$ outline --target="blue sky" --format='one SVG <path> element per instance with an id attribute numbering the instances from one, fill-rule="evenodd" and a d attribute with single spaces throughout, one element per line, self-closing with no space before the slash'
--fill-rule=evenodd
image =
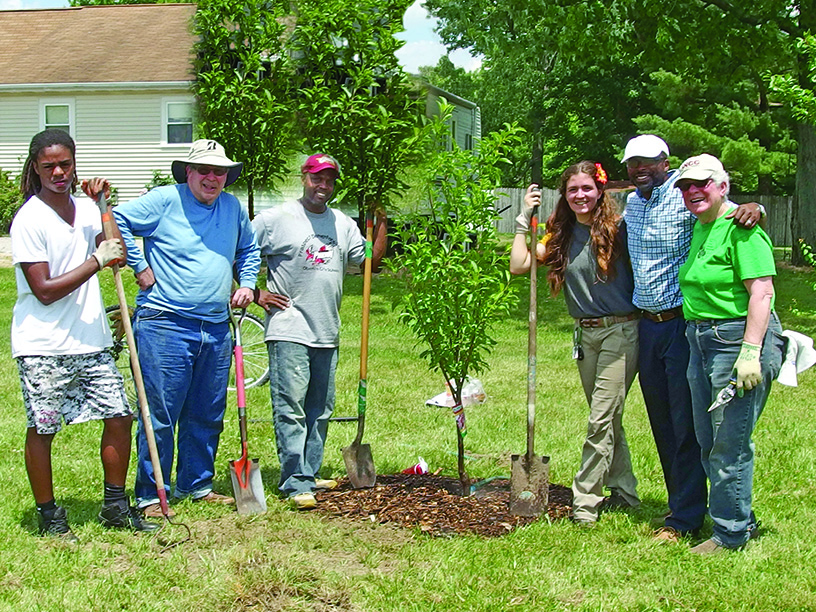
<path id="1" fill-rule="evenodd" d="M 404 19 L 405 32 L 401 33 L 400 38 L 406 41 L 405 46 L 396 55 L 405 69 L 410 72 L 417 72 L 418 67 L 424 65 L 435 65 L 440 57 L 446 52 L 437 34 L 433 31 L 435 23 L 421 5 L 421 0 L 417 0 L 406 12 Z M 68 0 L 0 0 L 0 10 L 9 10 L 68 7 Z M 481 63 L 479 59 L 471 57 L 467 51 L 458 50 L 453 52 L 449 56 L 455 65 L 471 70 L 477 68 Z"/>

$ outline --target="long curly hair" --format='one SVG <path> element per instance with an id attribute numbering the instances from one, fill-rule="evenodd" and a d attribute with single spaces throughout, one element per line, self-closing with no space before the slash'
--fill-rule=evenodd
<path id="1" fill-rule="evenodd" d="M 51 146 L 58 145 L 64 146 L 69 150 L 74 161 L 74 176 L 72 177 L 71 192 L 75 192 L 78 182 L 76 168 L 76 147 L 74 141 L 68 133 L 63 130 L 50 128 L 43 131 L 34 136 L 30 144 L 28 157 L 25 162 L 21 175 L 21 182 L 20 186 L 24 201 L 28 200 L 31 196 L 36 194 L 41 189 L 42 185 L 39 175 L 35 172 L 35 165 L 41 151 Z"/>
<path id="2" fill-rule="evenodd" d="M 614 277 L 615 272 L 614 263 L 624 251 L 618 227 L 620 217 L 613 199 L 605 190 L 605 174 L 594 162 L 585 160 L 568 167 L 561 176 L 559 187 L 560 197 L 554 211 L 546 222 L 546 229 L 549 236 L 547 243 L 543 262 L 548 268 L 547 278 L 553 295 L 557 294 L 562 288 L 569 256 L 569 248 L 577 218 L 575 214 L 570 208 L 565 195 L 567 183 L 572 176 L 583 174 L 593 177 L 601 194 L 595 207 L 591 212 L 590 233 L 592 248 L 597 260 L 597 268 L 596 277 L 598 282 L 604 282 Z"/>

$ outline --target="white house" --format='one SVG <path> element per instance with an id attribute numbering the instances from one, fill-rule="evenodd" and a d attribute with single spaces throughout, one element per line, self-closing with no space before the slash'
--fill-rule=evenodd
<path id="1" fill-rule="evenodd" d="M 135 198 L 152 178 L 155 169 L 169 176 L 171 160 L 185 156 L 194 137 L 194 36 L 191 28 L 196 4 L 116 5 L 34 10 L 0 11 L 0 168 L 18 177 L 32 136 L 47 127 L 61 127 L 68 130 L 77 143 L 77 170 L 80 178 L 107 177 L 117 190 L 120 202 Z M 419 85 L 427 90 L 426 112 L 429 117 L 438 112 L 437 98 L 444 96 L 455 108 L 450 122 L 453 139 L 462 147 L 470 150 L 481 136 L 480 110 L 475 104 L 421 81 Z M 256 193 L 256 212 L 273 205 L 288 197 L 298 197 L 301 188 L 297 162 L 290 177 L 273 191 Z"/>
<path id="2" fill-rule="evenodd" d="M 66 127 L 77 143 L 77 168 L 80 179 L 101 176 L 111 179 L 121 200 L 132 199 L 151 180 L 154 169 L 169 175 L 172 160 L 185 155 L 192 141 L 194 97 L 190 88 L 194 80 L 192 19 L 197 7 L 193 4 L 99 6 L 58 9 L 0 11 L 0 168 L 19 176 L 32 135 L 48 127 Z"/>

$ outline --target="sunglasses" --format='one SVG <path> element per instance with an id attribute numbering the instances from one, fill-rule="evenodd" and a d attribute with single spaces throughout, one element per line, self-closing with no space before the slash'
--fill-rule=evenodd
<path id="1" fill-rule="evenodd" d="M 207 176 L 211 173 L 218 177 L 222 177 L 228 173 L 229 169 L 225 167 L 215 166 L 211 166 L 191 164 L 191 168 L 199 174 L 203 176 Z"/>
<path id="2" fill-rule="evenodd" d="M 699 189 L 703 189 L 711 183 L 713 179 L 708 179 L 704 180 L 687 180 L 677 183 L 676 186 L 680 191 L 685 193 L 687 191 L 693 186 Z"/>

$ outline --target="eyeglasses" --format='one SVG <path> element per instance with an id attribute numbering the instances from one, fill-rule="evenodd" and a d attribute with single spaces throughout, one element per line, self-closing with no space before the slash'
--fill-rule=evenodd
<path id="1" fill-rule="evenodd" d="M 680 191 L 685 193 L 687 191 L 693 186 L 701 190 L 706 188 L 714 179 L 709 179 L 703 180 L 685 180 L 681 182 L 676 183 L 676 187 L 681 190 Z"/>
<path id="2" fill-rule="evenodd" d="M 218 177 L 221 177 L 227 174 L 229 170 L 229 168 L 217 166 L 211 166 L 191 164 L 190 167 L 195 171 L 201 175 L 206 176 L 211 173 Z"/>

